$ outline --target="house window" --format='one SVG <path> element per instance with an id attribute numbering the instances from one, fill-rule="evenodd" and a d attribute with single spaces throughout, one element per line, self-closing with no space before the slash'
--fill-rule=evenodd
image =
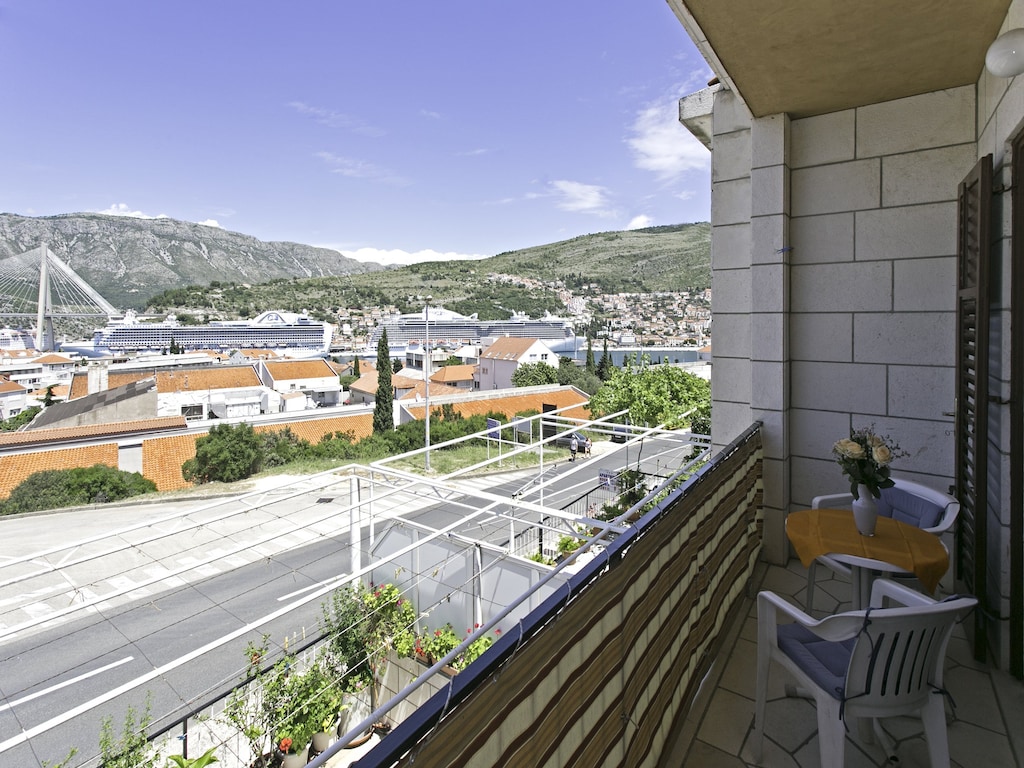
<path id="1" fill-rule="evenodd" d="M 204 415 L 204 408 L 202 404 L 182 405 L 181 411 L 181 415 L 185 417 L 187 420 L 202 419 Z"/>

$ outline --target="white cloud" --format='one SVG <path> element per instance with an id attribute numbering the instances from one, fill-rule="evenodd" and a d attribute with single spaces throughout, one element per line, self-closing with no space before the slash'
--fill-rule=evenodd
<path id="1" fill-rule="evenodd" d="M 350 178 L 362 178 L 394 184 L 400 186 L 406 186 L 411 183 L 408 179 L 367 161 L 337 155 L 322 150 L 314 155 L 329 166 L 331 173 L 338 174 Z"/>
<path id="2" fill-rule="evenodd" d="M 606 217 L 612 215 L 607 198 L 607 189 L 600 186 L 565 180 L 551 181 L 550 186 L 556 199 L 556 205 L 563 210 L 574 212 L 587 213 Z"/>
<path id="3" fill-rule="evenodd" d="M 636 167 L 653 172 L 659 180 L 667 182 L 675 180 L 688 171 L 708 169 L 710 165 L 710 152 L 678 122 L 678 96 L 667 96 L 642 108 L 636 115 L 626 142 L 632 151 Z"/>
<path id="4" fill-rule="evenodd" d="M 197 222 L 198 224 L 212 227 L 222 229 L 222 227 L 217 220 L 212 219 L 208 219 L 203 221 Z"/>
<path id="5" fill-rule="evenodd" d="M 349 130 L 355 133 L 372 137 L 379 137 L 387 134 L 384 130 L 377 128 L 347 114 L 314 106 L 298 101 L 293 101 L 287 105 L 301 114 L 312 118 L 319 124 L 332 128 L 340 128 Z"/>
<path id="6" fill-rule="evenodd" d="M 627 230 L 644 229 L 653 226 L 654 223 L 652 217 L 645 215 L 637 215 L 630 220 L 626 227 Z"/>
<path id="7" fill-rule="evenodd" d="M 121 203 L 117 203 L 112 205 L 107 209 L 94 212 L 106 215 L 121 216 L 144 219 L 151 219 L 168 218 L 165 214 L 151 215 L 146 214 L 140 211 L 133 211 L 127 204 Z"/>
<path id="8" fill-rule="evenodd" d="M 321 246 L 339 251 L 345 256 L 364 262 L 375 262 L 389 266 L 394 265 L 403 265 L 431 261 L 474 260 L 487 258 L 487 255 L 477 254 L 465 254 L 453 252 L 438 252 L 432 249 L 410 252 L 399 249 L 380 249 L 369 247 L 364 247 L 353 249 L 342 246 L 328 245 Z"/>

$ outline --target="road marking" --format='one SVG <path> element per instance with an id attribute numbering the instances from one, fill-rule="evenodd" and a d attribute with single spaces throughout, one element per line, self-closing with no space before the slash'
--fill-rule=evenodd
<path id="1" fill-rule="evenodd" d="M 0 706 L 0 712 L 11 709 L 21 704 L 40 697 L 69 686 L 117 667 L 133 660 L 134 656 L 129 656 L 105 666 L 53 686 Z"/>

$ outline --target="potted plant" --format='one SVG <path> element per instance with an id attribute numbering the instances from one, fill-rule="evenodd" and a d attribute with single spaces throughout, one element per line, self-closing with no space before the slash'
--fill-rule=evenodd
<path id="1" fill-rule="evenodd" d="M 424 633 L 416 638 L 416 655 L 431 665 L 444 657 L 459 645 L 459 640 L 451 624 L 447 623 L 444 627 L 431 631 L 427 627 Z"/>
<path id="2" fill-rule="evenodd" d="M 167 760 L 177 768 L 204 768 L 212 763 L 219 762 L 218 758 L 214 754 L 215 748 L 212 747 L 201 755 L 195 758 L 187 758 L 180 755 L 169 755 Z"/>
<path id="3" fill-rule="evenodd" d="M 335 730 L 341 712 L 343 692 L 340 679 L 325 664 L 323 657 L 318 657 L 316 661 L 301 677 L 301 686 L 297 684 L 297 691 L 302 697 L 302 701 L 296 713 L 295 718 L 304 722 L 311 732 L 310 739 L 312 752 L 319 753 L 323 751 L 330 745 L 331 732 Z"/>
<path id="4" fill-rule="evenodd" d="M 339 738 L 345 735 L 353 725 L 363 720 L 372 710 L 373 673 L 370 665 L 369 650 L 371 643 L 368 610 L 364 603 L 366 590 L 358 583 L 334 591 L 322 606 L 322 625 L 326 641 L 322 657 L 324 667 L 341 674 L 341 700 L 336 731 Z M 372 729 L 368 729 L 367 738 L 372 734 Z"/>
<path id="5" fill-rule="evenodd" d="M 494 629 L 494 636 L 486 635 L 479 637 L 472 641 L 463 653 L 458 657 L 453 665 L 456 669 L 460 670 L 464 669 L 487 650 L 494 642 L 496 638 L 501 632 L 500 628 Z M 467 629 L 467 635 L 472 633 L 473 630 Z M 480 625 L 478 624 L 474 629 L 478 629 Z"/>
<path id="6" fill-rule="evenodd" d="M 365 591 L 362 596 L 365 623 L 366 656 L 374 684 L 372 690 L 372 707 L 377 706 L 388 657 L 392 654 L 400 657 L 413 655 L 416 637 L 414 631 L 416 613 L 411 601 L 403 597 L 397 586 L 390 584 L 377 586 Z"/>
<path id="7" fill-rule="evenodd" d="M 269 668 L 264 668 L 268 650 L 268 636 L 264 635 L 259 644 L 249 642 L 245 651 L 247 663 L 239 685 L 228 699 L 221 717 L 225 722 L 238 730 L 248 742 L 254 757 L 253 768 L 267 768 L 271 763 L 277 744 L 271 744 L 269 740 L 276 733 L 285 692 L 285 686 L 291 670 L 292 659 L 283 658 Z"/>

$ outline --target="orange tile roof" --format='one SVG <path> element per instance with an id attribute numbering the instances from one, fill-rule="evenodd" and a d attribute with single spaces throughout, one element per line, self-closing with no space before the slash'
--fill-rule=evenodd
<path id="1" fill-rule="evenodd" d="M 87 373 L 83 372 L 77 372 L 72 378 L 69 394 L 69 399 L 76 399 L 88 395 L 88 384 Z"/>
<path id="2" fill-rule="evenodd" d="M 243 365 L 239 366 L 216 366 L 208 368 L 202 368 L 166 371 L 159 371 L 156 375 L 158 393 L 223 389 L 235 389 L 245 387 L 260 387 L 262 383 L 252 365 Z"/>
<path id="3" fill-rule="evenodd" d="M 358 379 L 349 386 L 350 390 L 366 392 L 375 392 L 377 388 L 377 371 L 373 370 L 368 372 L 362 373 Z"/>
<path id="4" fill-rule="evenodd" d="M 431 396 L 442 396 L 456 394 L 464 391 L 448 385 L 432 382 L 430 386 L 429 392 Z M 426 389 L 425 383 L 421 381 L 417 381 L 411 389 L 399 398 L 402 401 L 425 397 Z"/>
<path id="5" fill-rule="evenodd" d="M 28 390 L 23 386 L 17 383 L 0 377 L 0 393 L 4 393 L 27 392 Z"/>
<path id="6" fill-rule="evenodd" d="M 365 392 L 376 392 L 378 384 L 378 373 L 375 369 L 364 373 L 354 382 L 350 385 L 350 389 Z M 392 374 L 392 385 L 393 389 L 400 389 L 404 390 L 413 389 L 418 385 L 422 386 L 423 382 L 422 379 L 417 379 L 399 374 Z"/>
<path id="7" fill-rule="evenodd" d="M 276 350 L 271 350 L 255 348 L 246 348 L 238 351 L 242 356 L 248 359 L 255 360 L 259 360 L 273 358 L 278 359 L 281 357 Z"/>
<path id="8" fill-rule="evenodd" d="M 587 404 L 590 398 L 573 388 L 565 388 L 546 392 L 525 392 L 521 395 L 514 395 L 490 399 L 470 399 L 452 404 L 452 408 L 463 417 L 485 414 L 492 411 L 504 414 L 510 418 L 516 414 L 531 410 L 543 413 L 543 405 L 553 405 L 557 408 L 578 405 L 559 414 L 568 418 L 587 419 L 591 418 Z M 425 403 L 414 405 L 402 405 L 414 418 L 423 419 L 425 411 Z"/>
<path id="9" fill-rule="evenodd" d="M 298 360 L 278 362 L 266 362 L 265 366 L 272 377 L 277 381 L 297 379 L 304 379 L 328 377 L 337 375 L 323 358 L 315 360 Z"/>
<path id="10" fill-rule="evenodd" d="M 353 365 L 351 362 L 341 363 L 330 360 L 326 360 L 327 363 L 335 374 L 340 376 L 345 375 L 351 375 L 353 370 Z"/>
<path id="11" fill-rule="evenodd" d="M 0 449 L 7 447 L 28 445 L 74 439 L 112 437 L 123 435 L 186 428 L 186 419 L 182 416 L 169 416 L 150 419 L 80 426 L 30 430 L 0 433 Z"/>
<path id="12" fill-rule="evenodd" d="M 66 400 L 70 391 L 70 385 L 53 385 L 52 390 L 52 396 L 62 400 Z M 41 398 L 45 396 L 46 392 L 49 387 L 44 387 L 33 391 L 33 395 Z"/>
<path id="13" fill-rule="evenodd" d="M 257 387 L 262 385 L 253 365 L 227 365 L 195 368 L 184 368 L 167 371 L 115 371 L 108 374 L 107 381 L 108 389 L 112 389 L 149 378 L 155 378 L 158 393 L 230 389 L 245 387 Z M 80 372 L 73 377 L 69 399 L 76 399 L 88 395 L 88 373 Z"/>
<path id="14" fill-rule="evenodd" d="M 444 366 L 430 377 L 431 381 L 440 383 L 447 382 L 459 382 L 473 380 L 473 374 L 477 366 L 466 364 L 464 365 L 454 365 Z"/>
<path id="15" fill-rule="evenodd" d="M 534 338 L 501 337 L 496 340 L 481 353 L 481 358 L 490 359 L 517 359 L 527 352 L 539 340 Z"/>
<path id="16" fill-rule="evenodd" d="M 49 365 L 70 364 L 74 362 L 71 358 L 55 354 L 48 354 L 35 359 L 32 362 L 45 365 Z"/>

